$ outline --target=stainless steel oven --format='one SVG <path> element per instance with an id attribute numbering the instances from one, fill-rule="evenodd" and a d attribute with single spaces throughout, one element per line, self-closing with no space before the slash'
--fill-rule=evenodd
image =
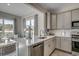
<path id="1" fill-rule="evenodd" d="M 79 52 L 79 41 L 72 41 L 72 51 L 77 52 Z"/>
<path id="2" fill-rule="evenodd" d="M 76 30 L 72 32 L 72 54 L 74 55 L 78 55 L 79 57 L 79 31 L 77 30 Z"/>
<path id="3" fill-rule="evenodd" d="M 79 52 L 79 40 L 75 40 L 73 41 L 72 42 L 72 51 Z"/>
<path id="4" fill-rule="evenodd" d="M 74 55 L 79 56 L 79 40 L 76 40 L 72 41 L 72 55 Z"/>
<path id="5" fill-rule="evenodd" d="M 72 28 L 79 28 L 79 21 L 72 21 Z"/>

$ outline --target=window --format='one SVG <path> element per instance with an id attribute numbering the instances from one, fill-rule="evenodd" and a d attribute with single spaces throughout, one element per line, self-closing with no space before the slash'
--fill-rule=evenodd
<path id="1" fill-rule="evenodd" d="M 4 34 L 6 35 L 10 34 L 9 35 L 14 33 L 14 21 L 13 20 L 5 19 L 4 20 Z"/>
<path id="2" fill-rule="evenodd" d="M 2 36 L 3 28 L 3 20 L 4 19 L 0 18 L 0 36 Z"/>
<path id="3" fill-rule="evenodd" d="M 33 39 L 34 35 L 34 19 L 31 19 L 31 36 Z"/>
<path id="4" fill-rule="evenodd" d="M 29 18 L 27 21 L 27 18 L 25 24 L 26 22 L 26 28 L 24 30 L 25 36 L 28 38 L 33 38 L 34 36 L 34 19 L 33 18 Z"/>
<path id="5" fill-rule="evenodd" d="M 28 39 L 29 35 L 30 31 L 29 33 L 30 25 L 30 20 L 27 20 L 26 23 L 25 34 L 25 35 Z"/>
<path id="6" fill-rule="evenodd" d="M 10 19 L 6 19 L 0 18 L 0 36 L 6 35 L 10 34 L 8 35 L 14 34 L 14 20 Z"/>

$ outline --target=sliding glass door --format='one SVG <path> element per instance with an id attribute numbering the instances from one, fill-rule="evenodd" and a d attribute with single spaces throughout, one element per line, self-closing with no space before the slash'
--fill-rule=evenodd
<path id="1" fill-rule="evenodd" d="M 31 38 L 34 38 L 34 19 L 31 19 Z"/>
<path id="2" fill-rule="evenodd" d="M 24 30 L 25 31 L 24 34 L 25 32 L 25 37 L 28 39 L 32 39 L 34 36 L 34 19 L 33 18 L 27 19 L 26 18 L 26 23 L 25 21 L 26 25 L 25 23 L 26 27 Z"/>

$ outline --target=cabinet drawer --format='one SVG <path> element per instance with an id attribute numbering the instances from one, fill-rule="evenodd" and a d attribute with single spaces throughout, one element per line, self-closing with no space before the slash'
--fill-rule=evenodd
<path id="1" fill-rule="evenodd" d="M 50 52 L 49 54 L 50 50 L 48 46 L 48 44 L 46 45 L 44 45 L 44 56 L 49 56 Z"/>

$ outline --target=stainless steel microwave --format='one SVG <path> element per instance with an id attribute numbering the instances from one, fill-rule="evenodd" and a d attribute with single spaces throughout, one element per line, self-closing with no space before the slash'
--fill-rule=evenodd
<path id="1" fill-rule="evenodd" d="M 79 28 L 79 21 L 72 21 L 72 28 Z"/>

